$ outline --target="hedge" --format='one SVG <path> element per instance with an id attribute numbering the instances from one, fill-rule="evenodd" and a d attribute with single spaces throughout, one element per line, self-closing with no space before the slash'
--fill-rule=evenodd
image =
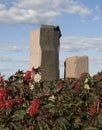
<path id="1" fill-rule="evenodd" d="M 38 82 L 35 82 L 34 77 L 39 72 L 37 69 L 37 72 L 34 68 L 30 71 L 24 72 L 20 70 L 6 80 L 5 81 L 4 76 L 0 76 L 0 130 L 101 130 L 102 128 L 102 72 L 100 72 L 93 76 L 90 76 L 90 74 L 86 73 L 81 74 L 80 78 L 77 79 L 75 78 L 60 79 L 55 81 L 46 81 L 42 79 Z"/>

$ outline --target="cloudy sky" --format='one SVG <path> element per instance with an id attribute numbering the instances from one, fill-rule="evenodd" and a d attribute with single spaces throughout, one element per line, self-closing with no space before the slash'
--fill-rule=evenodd
<path id="1" fill-rule="evenodd" d="M 30 51 L 29 53 L 30 39 L 30 32 L 33 30 L 39 30 L 42 23 L 43 24 L 59 25 L 62 34 L 60 48 L 60 69 L 61 77 L 63 77 L 64 61 L 67 58 L 73 56 L 80 56 L 87 55 L 89 58 L 89 72 L 91 75 L 95 74 L 100 71 L 102 71 L 102 0 L 0 0 L 0 70 L 1 74 L 6 76 L 7 77 L 15 73 L 18 69 L 23 70 L 25 71 L 29 69 L 29 59 Z"/>

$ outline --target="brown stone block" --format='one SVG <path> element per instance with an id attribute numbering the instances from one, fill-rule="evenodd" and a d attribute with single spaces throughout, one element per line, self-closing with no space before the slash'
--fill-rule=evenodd
<path id="1" fill-rule="evenodd" d="M 79 78 L 81 74 L 82 73 L 86 72 L 87 74 L 89 72 L 88 57 L 89 56 L 72 56 L 74 57 L 70 57 L 66 59 L 65 64 L 66 68 L 65 69 L 65 78 Z"/>

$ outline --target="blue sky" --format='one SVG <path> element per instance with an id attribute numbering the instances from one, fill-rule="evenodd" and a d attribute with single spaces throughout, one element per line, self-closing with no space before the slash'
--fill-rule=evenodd
<path id="1" fill-rule="evenodd" d="M 80 56 L 87 55 L 89 58 L 89 73 L 92 75 L 97 73 L 98 72 L 102 71 L 102 0 L 35 0 L 0 0 L 0 70 L 1 74 L 6 76 L 7 77 L 15 73 L 18 69 L 23 70 L 25 71 L 29 69 L 29 57 L 30 53 L 29 49 L 30 45 L 30 32 L 33 30 L 39 30 L 42 23 L 43 24 L 59 25 L 61 30 L 62 36 L 60 40 L 60 73 L 61 77 L 63 77 L 64 63 L 65 59 L 72 56 Z"/>

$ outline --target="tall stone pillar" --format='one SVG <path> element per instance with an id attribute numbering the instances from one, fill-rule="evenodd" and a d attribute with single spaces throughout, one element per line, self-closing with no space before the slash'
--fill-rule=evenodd
<path id="1" fill-rule="evenodd" d="M 39 30 L 37 31 L 32 31 L 30 35 L 30 43 L 31 41 L 30 50 L 30 69 L 34 66 L 36 68 L 40 66 L 41 68 L 42 78 L 46 79 L 47 80 L 58 80 L 59 78 L 59 55 L 60 39 L 61 35 L 60 31 L 59 26 L 55 26 L 57 27 L 50 25 L 42 25 L 40 29 L 40 32 Z"/>
<path id="2" fill-rule="evenodd" d="M 41 26 L 40 35 L 40 44 L 42 52 L 41 64 L 42 72 L 42 78 L 49 80 L 58 80 L 59 78 L 59 55 L 60 39 L 61 35 L 60 30 L 58 26 L 57 27 L 49 25 L 43 25 Z"/>
<path id="3" fill-rule="evenodd" d="M 30 69 L 31 71 L 32 67 L 38 68 L 41 64 L 41 53 L 40 40 L 40 31 L 38 30 L 34 31 L 33 30 L 30 34 L 30 44 L 31 42 L 30 47 Z"/>
<path id="4" fill-rule="evenodd" d="M 81 74 L 85 72 L 86 73 L 90 72 L 89 71 L 89 70 L 88 66 L 89 68 L 88 61 L 88 56 L 72 56 L 74 57 L 67 58 L 65 62 L 65 68 L 66 66 L 65 71 L 65 78 L 79 78 Z"/>

